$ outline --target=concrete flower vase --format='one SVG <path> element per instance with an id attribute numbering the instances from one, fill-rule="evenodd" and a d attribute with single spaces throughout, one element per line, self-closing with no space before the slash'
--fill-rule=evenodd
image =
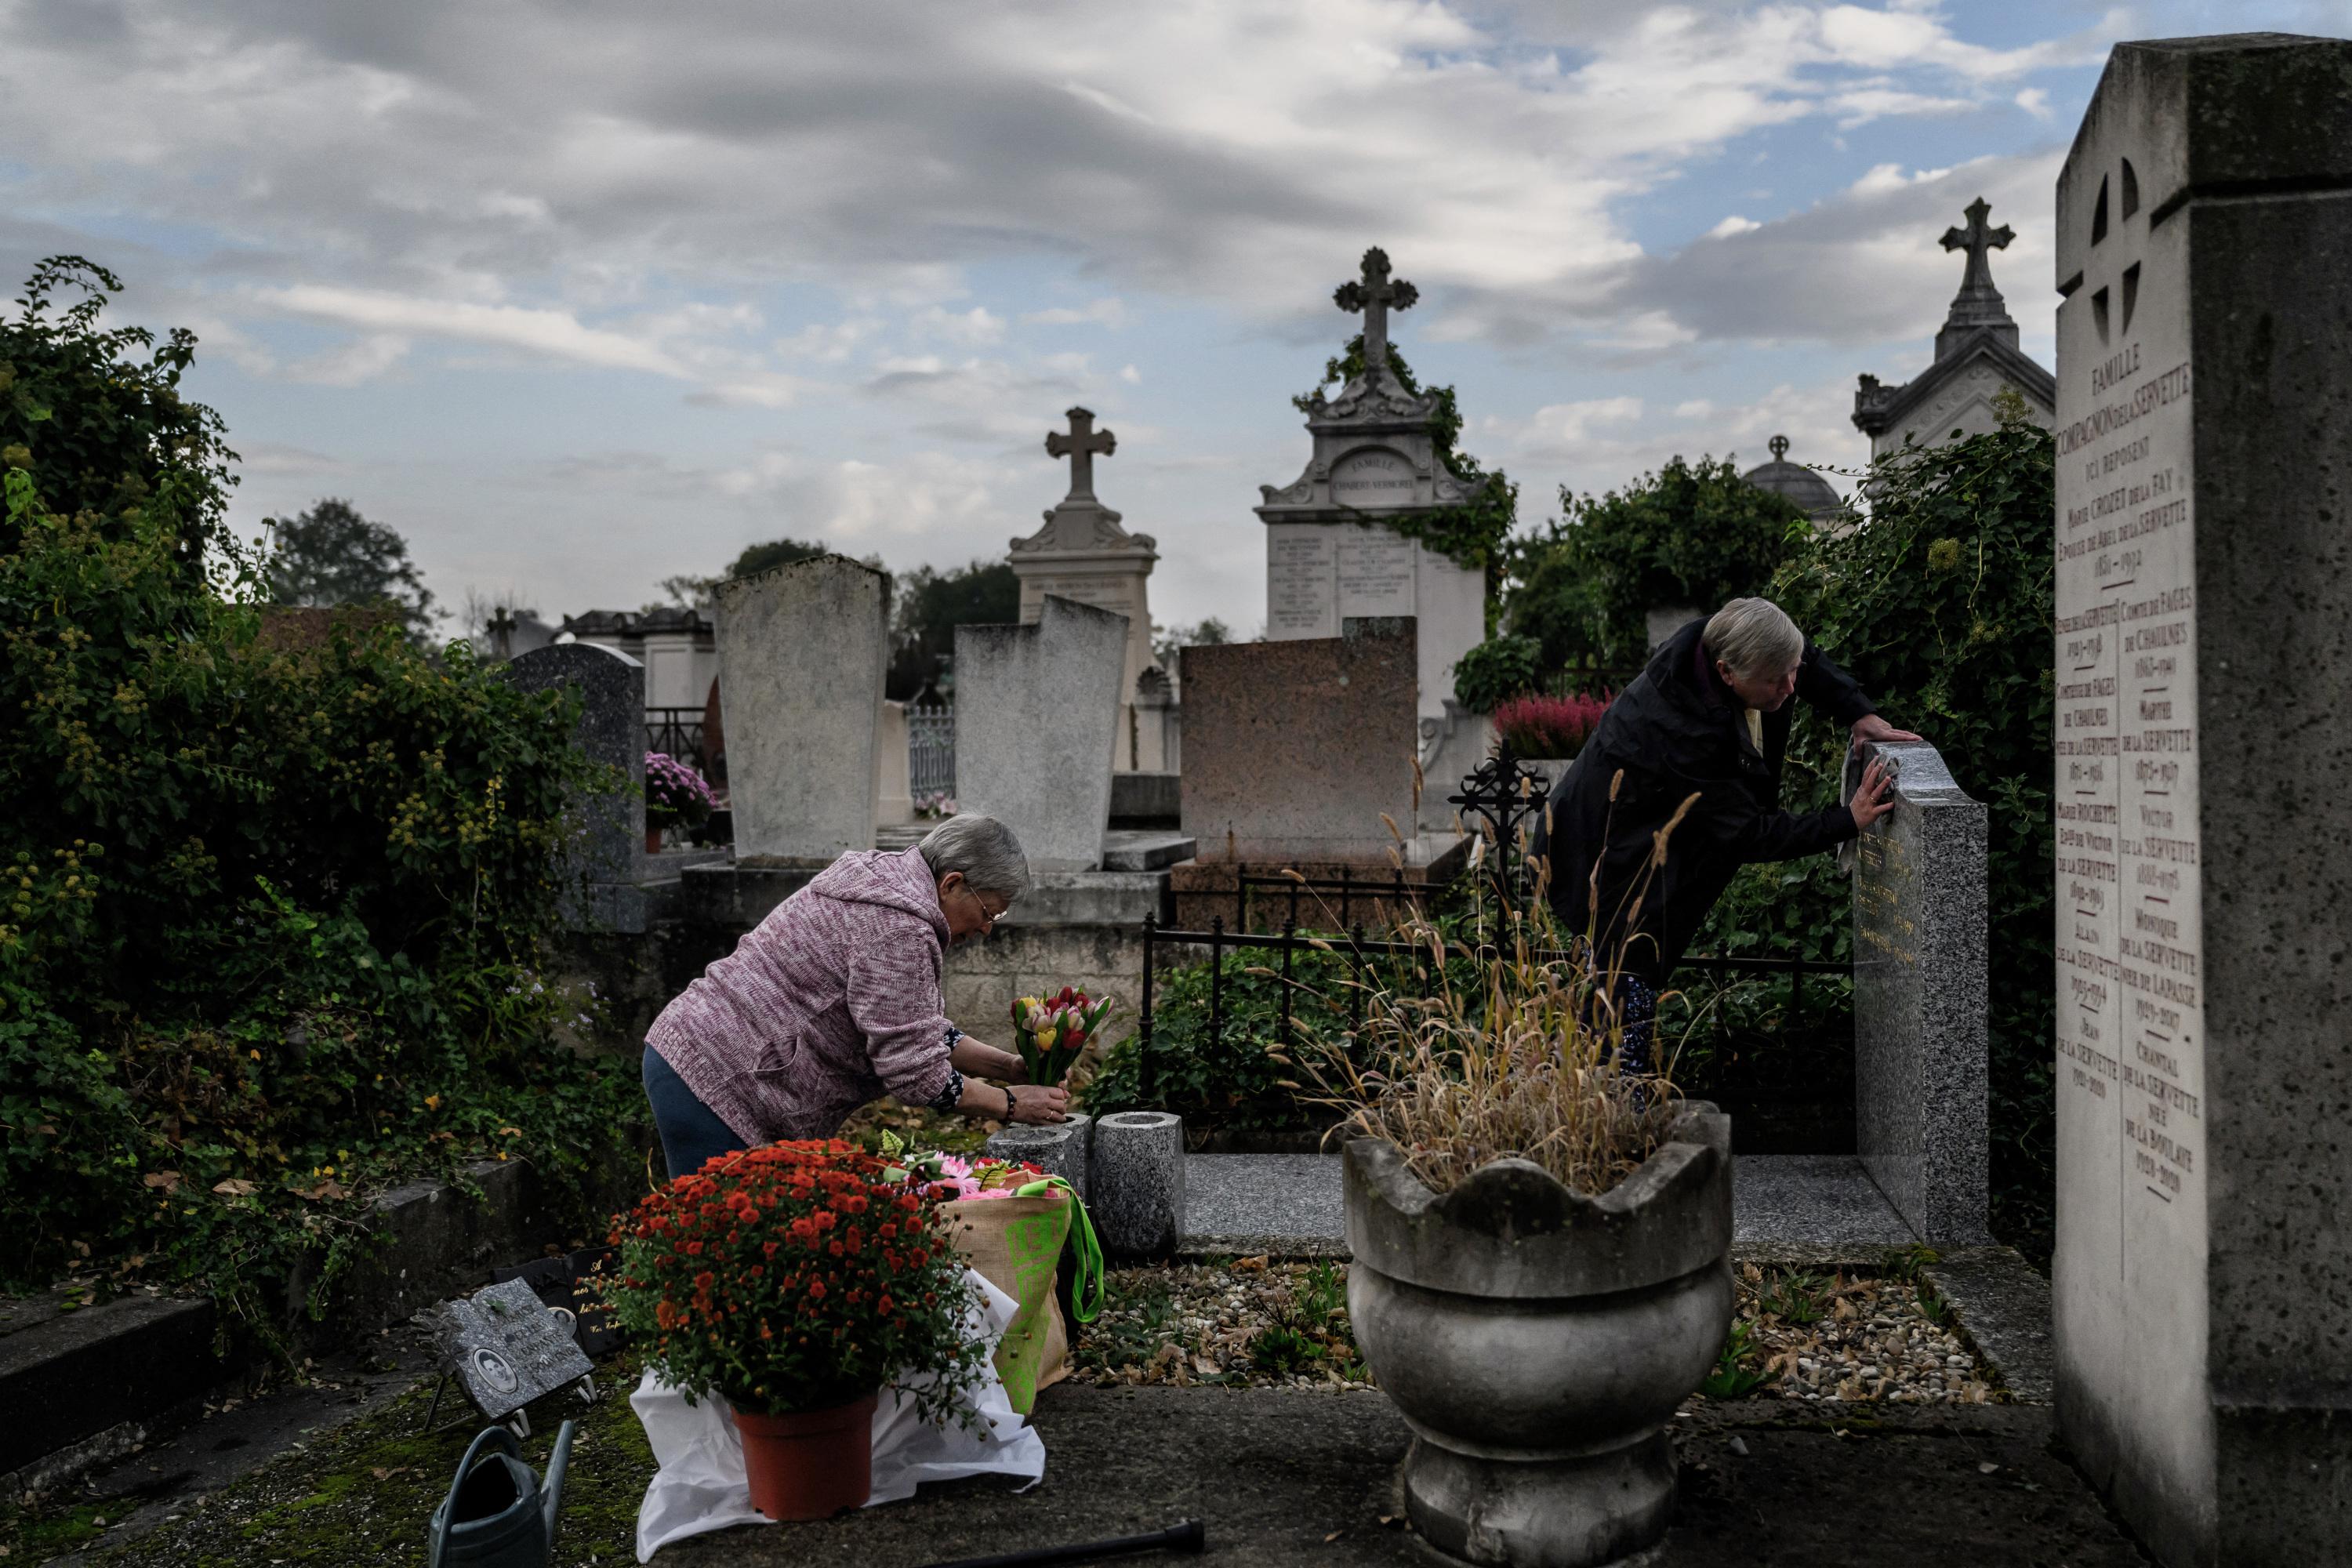
<path id="1" fill-rule="evenodd" d="M 1664 1537 L 1672 1512 L 1676 1470 L 1664 1425 L 1717 1362 L 1733 1315 L 1730 1119 L 1696 1101 L 1641 1169 L 1599 1198 L 1576 1194 L 1529 1161 L 1497 1160 L 1442 1196 L 1416 1179 L 1395 1144 L 1365 1138 L 1349 1143 L 1344 1156 L 1349 1310 L 1356 1338 L 1377 1379 L 1416 1434 L 1402 1469 L 1408 1517 L 1427 1542 L 1461 1560 L 1511 1568 L 1591 1568 L 1643 1550 Z"/>

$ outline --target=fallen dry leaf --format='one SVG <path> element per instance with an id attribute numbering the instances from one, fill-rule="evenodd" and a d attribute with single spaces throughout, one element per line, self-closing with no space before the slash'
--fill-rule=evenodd
<path id="1" fill-rule="evenodd" d="M 341 1199 L 350 1196 L 350 1190 L 331 1177 L 309 1189 L 297 1189 L 297 1195 L 312 1201 Z"/>
<path id="2" fill-rule="evenodd" d="M 174 1169 L 148 1173 L 142 1179 L 142 1184 L 150 1188 L 161 1188 L 167 1194 L 174 1192 L 184 1179 L 180 1172 Z"/>
<path id="3" fill-rule="evenodd" d="M 257 1190 L 256 1184 L 248 1180 L 232 1178 L 224 1180 L 214 1186 L 211 1191 L 216 1194 L 236 1196 L 248 1195 Z"/>

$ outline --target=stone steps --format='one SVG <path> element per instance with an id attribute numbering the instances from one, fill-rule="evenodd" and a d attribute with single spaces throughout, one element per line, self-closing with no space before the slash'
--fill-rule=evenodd
<path id="1" fill-rule="evenodd" d="M 52 1472 L 68 1473 L 113 1458 L 147 1438 L 150 1425 L 204 1395 L 232 1373 L 212 1352 L 216 1313 L 210 1300 L 138 1293 L 88 1306 L 70 1306 L 75 1298 L 61 1287 L 35 1297 L 0 1301 L 0 1495 L 43 1489 Z"/>

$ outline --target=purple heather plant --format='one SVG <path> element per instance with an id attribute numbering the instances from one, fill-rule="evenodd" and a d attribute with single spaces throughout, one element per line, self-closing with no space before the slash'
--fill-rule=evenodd
<path id="1" fill-rule="evenodd" d="M 695 768 L 663 752 L 647 752 L 646 759 L 646 795 L 649 819 L 658 826 L 696 826 L 706 820 L 719 803 L 707 782 Z"/>

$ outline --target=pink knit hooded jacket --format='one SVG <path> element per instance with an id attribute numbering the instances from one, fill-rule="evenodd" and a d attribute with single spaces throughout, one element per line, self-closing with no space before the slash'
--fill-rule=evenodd
<path id="1" fill-rule="evenodd" d="M 931 873 L 918 847 L 900 852 L 848 851 L 744 936 L 732 954 L 709 965 L 655 1021 L 646 1042 L 748 1146 L 778 1140 L 829 1136 L 852 1111 L 887 1092 L 908 1104 L 926 1104 L 939 1097 L 950 1082 L 950 1025 L 942 1007 L 940 976 L 949 931 Z"/>

